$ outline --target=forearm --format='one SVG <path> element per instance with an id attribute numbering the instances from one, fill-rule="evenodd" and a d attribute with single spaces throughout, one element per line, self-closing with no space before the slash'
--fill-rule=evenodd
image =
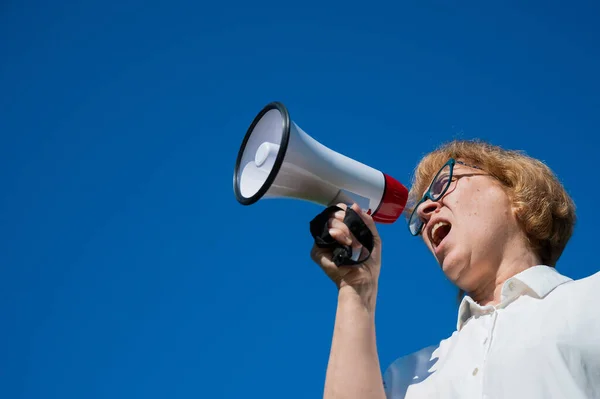
<path id="1" fill-rule="evenodd" d="M 331 350 L 325 384 L 324 399 L 381 399 L 385 398 L 376 343 L 374 316 L 375 310 L 375 298 L 365 304 L 354 288 L 348 286 L 340 288 Z"/>

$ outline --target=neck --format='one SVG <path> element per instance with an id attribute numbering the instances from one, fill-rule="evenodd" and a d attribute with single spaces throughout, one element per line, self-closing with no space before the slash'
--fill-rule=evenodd
<path id="1" fill-rule="evenodd" d="M 512 246 L 510 254 L 503 256 L 496 266 L 491 268 L 494 272 L 490 273 L 489 277 L 485 277 L 477 287 L 468 293 L 474 301 L 483 306 L 488 305 L 498 305 L 501 301 L 501 293 L 504 282 L 517 274 L 533 266 L 541 264 L 539 257 L 524 245 Z"/>

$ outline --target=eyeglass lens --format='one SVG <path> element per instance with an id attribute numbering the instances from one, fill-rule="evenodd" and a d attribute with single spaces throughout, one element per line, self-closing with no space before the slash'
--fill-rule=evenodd
<path id="1" fill-rule="evenodd" d="M 426 197 L 429 197 L 433 201 L 437 201 L 446 191 L 451 181 L 452 167 L 447 163 L 436 175 L 427 192 Z M 423 224 L 419 216 L 416 207 L 409 221 L 409 227 L 412 234 L 415 235 L 419 232 Z"/>
<path id="2" fill-rule="evenodd" d="M 433 182 L 431 186 L 429 191 L 429 195 L 433 201 L 437 201 L 444 193 L 451 180 L 451 169 L 450 165 L 445 165 L 438 173 Z"/>

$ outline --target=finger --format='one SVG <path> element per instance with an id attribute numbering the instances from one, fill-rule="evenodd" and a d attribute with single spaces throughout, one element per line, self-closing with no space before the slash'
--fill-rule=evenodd
<path id="1" fill-rule="evenodd" d="M 337 203 L 336 206 L 337 206 L 343 210 L 344 212 L 348 207 L 348 205 L 344 203 Z"/>
<path id="2" fill-rule="evenodd" d="M 350 246 L 352 251 L 352 260 L 357 261 L 360 257 L 363 252 L 363 246 L 357 238 L 350 232 L 348 227 L 345 223 L 335 220 L 331 223 L 336 227 L 330 228 L 329 233 L 335 240 L 344 245 Z"/>
<path id="3" fill-rule="evenodd" d="M 351 237 L 351 236 L 348 231 L 347 227 L 346 227 L 344 232 L 342 229 L 338 228 L 330 228 L 329 231 L 330 236 L 334 239 L 341 244 L 346 245 L 352 245 L 354 240 Z"/>
<path id="4" fill-rule="evenodd" d="M 317 263 L 321 265 L 324 261 L 327 262 L 327 261 L 331 262 L 331 253 L 329 250 L 321 248 L 314 244 L 311 250 L 310 255 L 313 260 Z"/>
<path id="5" fill-rule="evenodd" d="M 338 220 L 343 221 L 346 215 L 345 210 L 338 210 L 340 211 L 336 211 L 332 216 L 332 218 L 334 218 Z"/>
<path id="6" fill-rule="evenodd" d="M 347 235 L 350 235 L 350 231 L 349 228 L 344 221 L 334 218 L 332 218 L 328 220 L 328 228 L 335 228 L 342 231 L 343 232 Z"/>
<path id="7" fill-rule="evenodd" d="M 354 251 L 358 251 L 362 246 L 362 245 L 356 238 L 350 230 L 347 224 L 343 221 L 333 218 L 328 220 L 328 228 L 330 228 L 330 233 L 337 241 L 346 245 L 351 245 Z"/>
<path id="8" fill-rule="evenodd" d="M 333 261 L 329 250 L 324 250 L 315 246 L 311 252 L 311 257 L 327 275 L 334 279 L 338 276 L 343 275 L 338 267 Z"/>

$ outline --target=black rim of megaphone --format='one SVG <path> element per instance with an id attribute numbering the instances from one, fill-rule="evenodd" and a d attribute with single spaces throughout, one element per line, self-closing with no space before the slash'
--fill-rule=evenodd
<path id="1" fill-rule="evenodd" d="M 234 173 L 234 190 L 236 198 L 242 205 L 249 205 L 254 203 L 260 199 L 268 190 L 275 179 L 282 165 L 288 145 L 290 132 L 290 121 L 289 114 L 286 107 L 281 102 L 271 102 L 264 107 L 256 116 L 248 129 L 238 152 Z M 280 148 L 271 171 L 261 188 L 252 197 L 244 197 L 241 193 L 239 186 L 240 180 L 240 166 L 243 154 L 247 143 L 256 125 L 267 112 L 276 108 L 281 114 L 283 122 L 282 129 L 282 134 Z"/>

